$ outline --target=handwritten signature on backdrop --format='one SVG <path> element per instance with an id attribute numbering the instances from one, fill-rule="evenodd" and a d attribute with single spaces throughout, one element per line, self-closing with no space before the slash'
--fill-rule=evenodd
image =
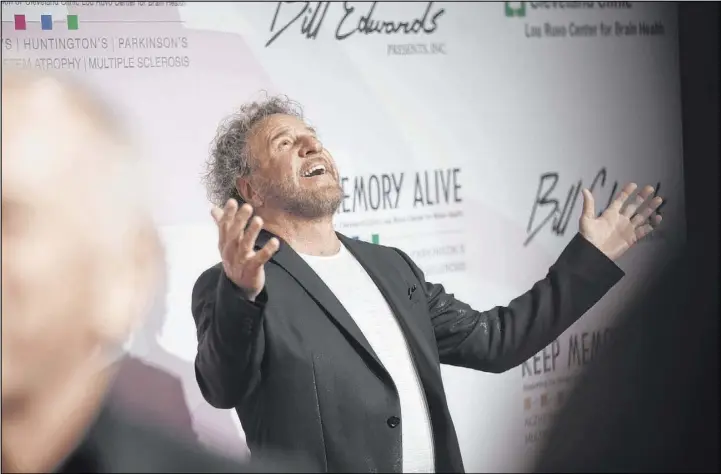
<path id="1" fill-rule="evenodd" d="M 359 16 L 351 2 L 342 2 L 343 15 L 335 28 L 335 38 L 340 41 L 348 38 L 357 33 L 365 35 L 378 34 L 382 35 L 411 34 L 423 34 L 428 35 L 434 33 L 438 27 L 438 20 L 446 11 L 442 8 L 434 8 L 434 2 L 427 2 L 424 13 L 418 16 L 403 20 L 391 20 L 381 19 L 376 12 L 377 2 L 373 2 L 364 14 Z M 316 39 L 325 19 L 330 6 L 340 2 L 278 2 L 269 30 L 271 36 L 264 47 L 269 46 L 294 25 L 299 26 L 299 33 L 307 39 Z M 281 15 L 291 9 L 291 15 Z M 284 22 L 278 18 L 286 18 Z"/>
<path id="2" fill-rule="evenodd" d="M 527 227 L 527 237 L 523 246 L 529 245 L 542 229 L 550 225 L 550 231 L 557 236 L 565 235 L 572 214 L 576 207 L 582 206 L 582 199 L 579 199 L 584 182 L 580 179 L 569 188 L 562 207 L 560 196 L 554 193 L 558 184 L 559 178 L 559 172 L 549 172 L 541 175 L 535 199 L 531 211 Z M 607 178 L 607 171 L 605 167 L 600 169 L 588 188 L 598 200 L 597 194 L 593 191 L 601 191 L 605 186 Z M 616 195 L 620 183 L 616 180 L 611 187 L 606 204 L 599 214 L 610 204 Z M 654 197 L 662 189 L 660 181 L 655 187 Z M 537 214 L 546 210 L 546 216 L 539 219 Z"/>

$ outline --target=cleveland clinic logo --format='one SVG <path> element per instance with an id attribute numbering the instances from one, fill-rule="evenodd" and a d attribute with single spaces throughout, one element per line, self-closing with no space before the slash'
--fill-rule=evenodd
<path id="1" fill-rule="evenodd" d="M 556 2 L 542 1 L 538 2 L 520 1 L 505 1 L 504 4 L 504 10 L 506 18 L 525 18 L 528 12 L 528 8 L 535 10 L 549 11 L 553 10 L 562 11 L 586 10 L 591 9 L 602 9 L 627 10 L 633 8 L 633 2 L 624 1 L 620 2 L 597 2 L 587 1 L 565 2 Z"/>
<path id="2" fill-rule="evenodd" d="M 524 1 L 516 2 L 505 2 L 505 16 L 510 18 L 513 17 L 518 17 L 522 18 L 526 16 L 526 2 Z"/>
<path id="3" fill-rule="evenodd" d="M 390 19 L 382 14 L 377 2 L 372 2 L 368 8 L 366 3 L 362 3 L 363 7 L 354 6 L 352 2 L 278 2 L 269 29 L 270 36 L 265 45 L 267 48 L 282 36 L 300 35 L 306 39 L 316 39 L 325 21 L 329 8 L 341 7 L 343 11 L 340 20 L 334 27 L 334 38 L 339 41 L 345 40 L 354 35 L 380 35 L 393 36 L 430 35 L 436 32 L 439 25 L 438 20 L 445 14 L 445 9 L 438 7 L 432 2 L 426 2 L 424 7 L 418 9 L 418 14 L 410 17 Z"/>

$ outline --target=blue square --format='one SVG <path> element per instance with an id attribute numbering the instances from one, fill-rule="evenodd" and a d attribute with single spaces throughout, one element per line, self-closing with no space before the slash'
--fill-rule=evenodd
<path id="1" fill-rule="evenodd" d="M 42 30 L 52 30 L 53 23 L 52 20 L 52 16 L 50 15 L 41 15 L 41 26 Z"/>

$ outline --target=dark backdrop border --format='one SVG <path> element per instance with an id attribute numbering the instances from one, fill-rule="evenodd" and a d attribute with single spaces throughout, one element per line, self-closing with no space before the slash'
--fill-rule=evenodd
<path id="1" fill-rule="evenodd" d="M 712 304 L 718 309 L 719 275 L 719 162 L 721 158 L 719 151 L 719 46 L 721 39 L 719 32 L 719 20 L 721 10 L 719 2 L 683 2 L 678 2 L 680 70 L 682 107 L 684 182 L 685 189 L 688 250 L 693 259 L 698 287 L 697 301 L 702 305 Z"/>

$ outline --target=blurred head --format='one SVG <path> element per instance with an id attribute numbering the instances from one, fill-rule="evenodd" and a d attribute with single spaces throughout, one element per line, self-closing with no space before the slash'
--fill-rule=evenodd
<path id="1" fill-rule="evenodd" d="M 160 260 L 159 242 L 138 185 L 139 177 L 131 147 L 108 111 L 80 87 L 61 79 L 27 72 L 3 71 L 2 83 L 2 397 L 4 412 L 6 402 L 21 400 L 90 366 L 102 368 L 102 355 L 121 344 L 143 313 L 153 293 Z"/>
<path id="2" fill-rule="evenodd" d="M 272 97 L 261 102 L 254 102 L 243 106 L 220 127 L 213 144 L 206 177 L 210 199 L 221 208 L 228 199 L 234 198 L 241 204 L 248 201 L 257 211 L 264 209 L 284 212 L 288 214 L 307 219 L 316 219 L 331 216 L 338 208 L 342 200 L 342 192 L 337 168 L 331 155 L 323 146 L 314 130 L 304 120 L 300 107 L 286 98 Z"/>

